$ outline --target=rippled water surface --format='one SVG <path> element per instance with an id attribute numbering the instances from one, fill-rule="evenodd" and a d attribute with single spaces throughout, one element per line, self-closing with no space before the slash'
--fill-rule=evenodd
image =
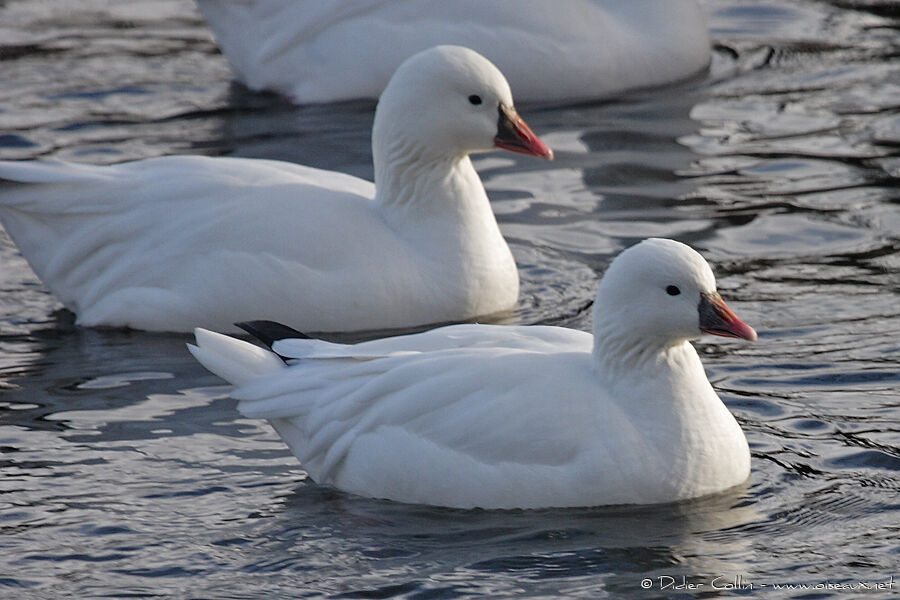
<path id="1" fill-rule="evenodd" d="M 32 273 L 4 234 L 0 248 L 0 598 L 118 597 L 229 598 L 298 597 L 380 598 L 531 597 L 625 598 L 754 595 L 779 598 L 896 597 L 900 588 L 900 433 L 900 10 L 890 0 L 704 0 L 716 49 L 709 74 L 677 86 L 586 105 L 519 107 L 532 126 L 558 153 L 553 164 L 507 154 L 486 155 L 476 161 L 521 267 L 524 290 L 518 320 L 589 328 L 588 304 L 600 272 L 618 250 L 648 235 L 672 237 L 692 244 L 710 258 L 729 303 L 761 332 L 758 344 L 706 339 L 699 344 L 710 378 L 747 433 L 754 471 L 747 487 L 716 497 L 665 507 L 500 512 L 440 510 L 357 498 L 313 485 L 268 425 L 239 417 L 220 380 L 204 371 L 184 350 L 185 336 L 79 329 Z M 179 152 L 285 159 L 370 177 L 370 102 L 299 108 L 229 83 L 230 72 L 197 12 L 187 0 L 0 1 L 0 158 L 50 157 L 102 164 Z"/>

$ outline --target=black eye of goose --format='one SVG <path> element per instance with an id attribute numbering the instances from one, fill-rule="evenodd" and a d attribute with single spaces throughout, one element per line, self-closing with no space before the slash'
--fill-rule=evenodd
<path id="1" fill-rule="evenodd" d="M 670 285 L 666 287 L 666 291 L 668 295 L 672 296 L 676 296 L 680 294 L 681 293 L 680 288 L 674 285 Z"/>
<path id="2" fill-rule="evenodd" d="M 482 103 L 482 97 L 476 94 L 473 94 L 468 97 L 469 102 L 473 105 L 481 105 Z"/>

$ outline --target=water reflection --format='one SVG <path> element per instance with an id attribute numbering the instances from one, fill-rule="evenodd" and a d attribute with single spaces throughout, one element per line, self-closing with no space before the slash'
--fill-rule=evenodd
<path id="1" fill-rule="evenodd" d="M 472 582 L 490 578 L 490 591 L 500 595 L 523 589 L 528 593 L 564 593 L 565 587 L 577 581 L 595 586 L 600 582 L 612 592 L 619 588 L 634 593 L 637 573 L 679 575 L 748 573 L 746 551 L 750 544 L 739 536 L 725 541 L 722 535 L 705 535 L 740 527 L 759 519 L 753 507 L 740 502 L 743 489 L 697 502 L 645 509 L 631 507 L 542 511 L 463 511 L 414 506 L 363 499 L 304 484 L 284 499 L 284 505 L 269 526 L 281 550 L 267 553 L 246 566 L 249 573 L 291 570 L 297 560 L 307 565 L 311 549 L 318 557 L 336 555 L 331 545 L 340 540 L 340 554 L 354 559 L 340 562 L 316 561 L 315 571 L 293 572 L 296 583 L 311 591 L 340 589 L 340 582 L 352 581 L 345 593 L 355 597 L 382 594 L 400 584 L 435 592 L 470 587 Z M 360 577 L 360 570 L 371 573 Z"/>

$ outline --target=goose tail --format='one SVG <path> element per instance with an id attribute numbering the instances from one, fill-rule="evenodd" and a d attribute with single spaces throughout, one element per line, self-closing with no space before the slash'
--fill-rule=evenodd
<path id="1" fill-rule="evenodd" d="M 245 341 L 197 327 L 195 331 L 196 344 L 188 344 L 189 351 L 208 370 L 235 386 L 239 386 L 254 379 L 283 369 L 287 365 L 277 355 L 270 351 Z"/>

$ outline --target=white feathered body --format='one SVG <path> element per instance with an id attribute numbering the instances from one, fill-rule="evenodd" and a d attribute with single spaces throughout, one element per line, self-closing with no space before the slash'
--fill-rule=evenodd
<path id="1" fill-rule="evenodd" d="M 264 357 L 256 371 L 247 372 L 248 357 L 267 352 L 232 338 L 201 331 L 195 356 L 210 369 L 238 385 L 233 394 L 243 415 L 269 419 L 315 481 L 359 494 L 408 502 L 458 507 L 517 508 L 667 502 L 717 492 L 745 481 L 749 473 L 749 452 L 740 428 L 712 389 L 692 345 L 683 341 L 623 378 L 595 362 L 590 334 L 558 328 L 458 325 L 414 335 L 349 346 L 306 340 L 279 341 L 274 347 L 279 354 L 300 357 L 288 367 Z"/>
<path id="2" fill-rule="evenodd" d="M 408 326 L 461 319 L 507 309 L 516 304 L 518 277 L 513 259 L 492 215 L 482 186 L 467 156 L 460 160 L 461 180 L 472 185 L 452 202 L 437 202 L 414 224 L 395 211 L 388 220 L 371 183 L 351 176 L 278 161 L 178 156 L 100 167 L 60 163 L 1 162 L 0 220 L 42 281 L 78 318 L 78 324 L 125 326 L 148 330 L 189 331 L 197 326 L 231 330 L 233 322 L 264 317 L 310 331 L 347 331 Z"/>
<path id="3" fill-rule="evenodd" d="M 694 0 L 569 0 L 550 2 L 539 0 L 425 0 L 355 0 L 348 2 L 322 2 L 318 0 L 198 0 L 198 4 L 238 78 L 252 88 L 278 91 L 301 103 L 377 97 L 398 65 L 409 55 L 436 44 L 457 44 L 475 49 L 497 65 L 506 75 L 519 101 L 581 100 L 608 96 L 628 89 L 658 85 L 689 77 L 708 66 L 710 47 L 704 16 Z"/>

